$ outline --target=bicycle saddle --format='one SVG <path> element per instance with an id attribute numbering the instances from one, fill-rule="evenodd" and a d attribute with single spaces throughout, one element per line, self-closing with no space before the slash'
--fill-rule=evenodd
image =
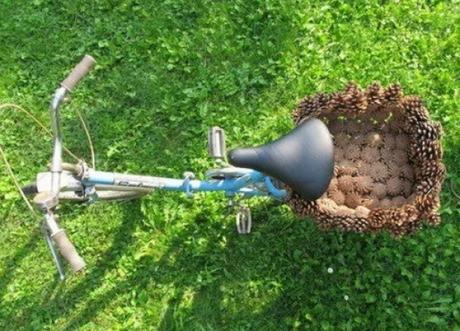
<path id="1" fill-rule="evenodd" d="M 314 200 L 320 197 L 327 189 L 333 174 L 334 163 L 332 138 L 325 124 L 318 119 L 313 118 L 304 122 L 284 136 L 268 144 L 253 148 L 239 148 L 230 151 L 228 155 L 229 163 L 236 167 L 251 168 L 273 177 L 288 185 L 303 198 L 309 200 Z"/>

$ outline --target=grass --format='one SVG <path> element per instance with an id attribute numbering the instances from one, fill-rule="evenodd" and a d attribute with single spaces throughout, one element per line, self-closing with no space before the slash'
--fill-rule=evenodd
<path id="1" fill-rule="evenodd" d="M 77 1 L 59 2 L 35 0 L 31 1 L 3 1 L 0 7 L 0 101 L 21 104 L 48 124 L 47 104 L 51 93 L 82 54 L 90 53 L 99 61 L 95 70 L 76 90 L 63 114 L 66 145 L 75 153 L 90 159 L 74 109 L 83 109 L 95 141 L 97 168 L 181 177 L 183 170 L 193 170 L 200 176 L 212 164 L 205 152 L 206 129 L 214 124 L 226 128 L 229 146 L 264 143 L 291 129 L 290 111 L 301 96 L 322 90 L 335 91 L 351 79 L 364 86 L 376 80 L 383 83 L 400 82 L 407 93 L 423 96 L 433 118 L 443 123 L 445 159 L 450 181 L 460 187 L 459 42 L 459 1 L 207 1 L 171 0 L 159 2 L 123 1 Z M 0 328 L 12 330 L 146 330 L 282 330 L 301 329 L 332 330 L 442 330 L 460 328 L 460 204 L 446 184 L 442 194 L 442 226 L 424 229 L 413 236 L 398 241 L 386 234 L 370 235 L 321 231 L 309 220 L 298 219 L 285 207 L 258 200 L 252 203 L 255 225 L 251 236 L 237 236 L 232 215 L 228 215 L 221 195 L 197 195 L 191 200 L 176 194 L 157 193 L 134 202 L 85 206 L 63 205 L 60 211 L 63 225 L 89 265 L 85 273 L 60 283 L 38 229 L 38 222 L 29 215 L 4 170 L 0 166 L 0 216 L 3 226 L 0 236 Z M 21 182 L 29 182 L 50 158 L 50 141 L 29 120 L 11 112 L 2 111 L 0 139 Z"/>

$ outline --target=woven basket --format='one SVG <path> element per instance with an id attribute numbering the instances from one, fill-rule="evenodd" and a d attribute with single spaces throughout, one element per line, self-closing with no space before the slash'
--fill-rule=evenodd
<path id="1" fill-rule="evenodd" d="M 438 211 L 440 203 L 439 195 L 445 172 L 440 141 L 442 128 L 439 123 L 431 121 L 427 110 L 417 96 L 404 96 L 400 87 L 396 84 L 383 89 L 379 84 L 374 84 L 363 90 L 354 84 L 350 84 L 342 91 L 330 94 L 321 93 L 311 97 L 304 98 L 293 112 L 295 124 L 312 117 L 320 118 L 325 122 L 334 138 L 335 169 L 333 178 L 326 193 L 316 201 L 305 201 L 293 191 L 289 203 L 298 216 L 312 216 L 320 226 L 327 229 L 335 228 L 360 232 L 375 232 L 381 230 L 387 230 L 397 236 L 408 234 L 420 228 L 425 220 L 432 225 L 438 225 L 441 220 Z"/>

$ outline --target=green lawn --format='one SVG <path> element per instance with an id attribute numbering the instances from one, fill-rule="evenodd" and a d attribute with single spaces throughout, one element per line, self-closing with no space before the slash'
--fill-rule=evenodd
<path id="1" fill-rule="evenodd" d="M 407 93 L 423 96 L 433 118 L 443 123 L 445 134 L 443 142 L 449 181 L 460 189 L 460 63 L 460 1 L 195 1 L 191 0 L 145 1 L 10 1 L 0 3 L 0 103 L 13 102 L 24 107 L 49 125 L 47 107 L 52 91 L 84 53 L 92 54 L 99 62 L 92 74 L 77 88 L 63 114 L 66 146 L 89 161 L 88 147 L 74 110 L 83 110 L 95 142 L 97 168 L 181 177 L 183 170 L 192 170 L 200 177 L 212 163 L 206 155 L 207 128 L 216 124 L 226 129 L 229 146 L 265 143 L 291 129 L 290 111 L 303 95 L 340 89 L 351 79 L 364 87 L 374 81 L 401 83 Z M 64 205 L 60 211 L 62 223 L 88 264 L 86 272 L 60 283 L 35 219 L 27 212 L 2 164 L 0 169 L 0 330 L 151 330 L 289 330 L 293 329 L 346 330 L 446 330 L 460 327 L 460 204 L 446 184 L 442 196 L 442 226 L 424 229 L 410 237 L 396 240 L 387 234 L 369 235 L 321 231 L 309 220 L 297 219 L 287 207 L 263 201 L 253 201 L 254 232 L 248 236 L 237 236 L 233 214 L 227 214 L 226 201 L 218 194 L 188 198 L 178 194 L 156 193 L 139 201 L 86 206 Z M 25 117 L 4 109 L 0 118 L 0 140 L 22 184 L 33 179 L 36 172 L 43 169 L 50 157 L 50 140 Z"/>

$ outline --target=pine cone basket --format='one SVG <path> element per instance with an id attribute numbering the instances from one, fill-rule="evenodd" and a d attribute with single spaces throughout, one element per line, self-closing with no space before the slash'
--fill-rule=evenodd
<path id="1" fill-rule="evenodd" d="M 342 91 L 330 94 L 320 93 L 314 96 L 304 98 L 293 112 L 294 121 L 296 125 L 309 118 L 316 117 L 324 121 L 328 127 L 334 139 L 336 170 L 327 192 L 320 198 L 314 202 L 302 200 L 294 191 L 288 203 L 299 216 L 311 216 L 324 229 L 336 228 L 347 231 L 366 232 L 388 231 L 397 236 L 409 234 L 421 228 L 424 220 L 426 224 L 435 225 L 439 224 L 439 196 L 446 169 L 442 162 L 442 150 L 440 141 L 442 129 L 439 123 L 431 121 L 428 112 L 420 98 L 416 96 L 404 96 L 401 86 L 394 84 L 384 88 L 375 82 L 364 90 L 351 83 Z"/>

